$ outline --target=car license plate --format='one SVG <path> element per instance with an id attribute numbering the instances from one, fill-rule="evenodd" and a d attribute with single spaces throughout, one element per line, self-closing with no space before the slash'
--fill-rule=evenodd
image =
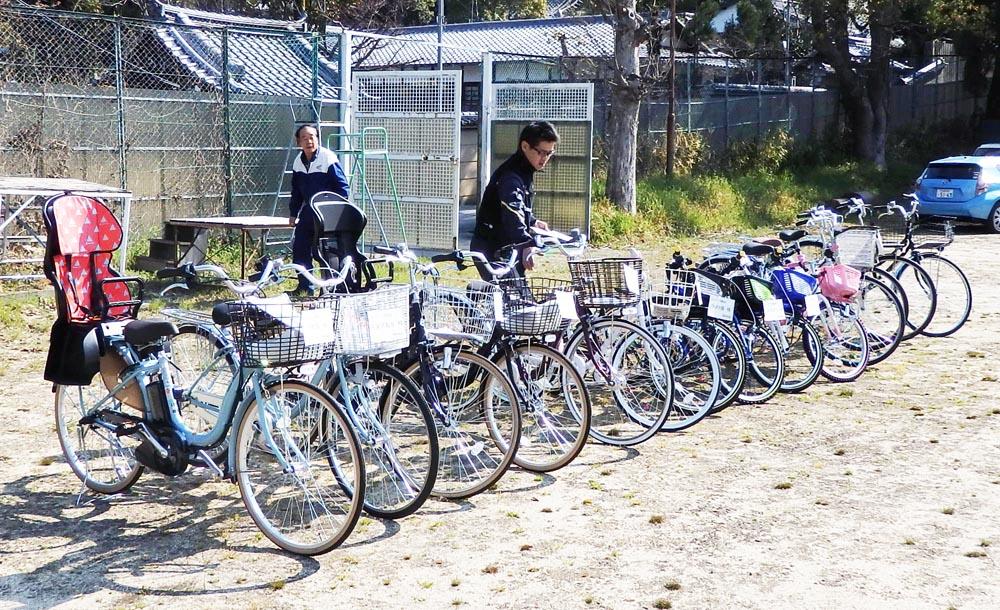
<path id="1" fill-rule="evenodd" d="M 936 197 L 940 199 L 948 199 L 953 198 L 954 194 L 954 189 L 936 189 Z"/>

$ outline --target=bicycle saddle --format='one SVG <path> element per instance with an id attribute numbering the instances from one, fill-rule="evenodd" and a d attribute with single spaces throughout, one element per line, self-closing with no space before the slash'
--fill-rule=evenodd
<path id="1" fill-rule="evenodd" d="M 137 346 L 145 345 L 153 342 L 161 338 L 168 338 L 179 334 L 179 331 L 173 322 L 162 320 L 135 320 L 127 324 L 124 328 L 123 334 L 125 339 L 129 344 Z"/>
<path id="2" fill-rule="evenodd" d="M 783 230 L 778 233 L 779 238 L 786 243 L 797 241 L 808 234 L 807 230 L 797 229 L 792 230 Z"/>
<path id="3" fill-rule="evenodd" d="M 775 248 L 771 245 L 755 243 L 748 243 L 743 245 L 742 251 L 749 256 L 763 256 L 775 253 Z"/>

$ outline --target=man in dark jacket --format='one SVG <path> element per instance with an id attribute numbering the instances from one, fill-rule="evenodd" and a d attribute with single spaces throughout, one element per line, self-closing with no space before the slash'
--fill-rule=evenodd
<path id="1" fill-rule="evenodd" d="M 297 144 L 302 152 L 296 158 L 293 164 L 291 198 L 289 203 L 290 213 L 290 220 L 295 226 L 292 240 L 293 262 L 311 269 L 314 256 L 314 227 L 316 219 L 309 204 L 315 194 L 322 191 L 331 191 L 348 199 L 349 186 L 344 173 L 335 154 L 330 150 L 319 145 L 319 138 L 317 128 L 311 125 L 302 125 L 295 132 Z M 300 277 L 296 293 L 308 293 L 312 290 L 307 280 Z"/>
<path id="2" fill-rule="evenodd" d="M 533 215 L 533 178 L 535 173 L 543 170 L 555 152 L 559 137 L 553 125 L 547 121 L 531 122 L 520 133 L 517 151 L 495 170 L 484 192 L 477 214 L 475 233 L 470 245 L 472 250 L 483 253 L 489 260 L 497 260 L 501 257 L 498 251 L 509 245 L 525 242 L 530 239 L 529 227 L 548 229 L 548 224 Z M 533 248 L 527 248 L 521 255 L 517 264 L 516 274 L 522 276 L 534 267 Z M 480 267 L 480 273 L 484 279 L 493 279 Z"/>

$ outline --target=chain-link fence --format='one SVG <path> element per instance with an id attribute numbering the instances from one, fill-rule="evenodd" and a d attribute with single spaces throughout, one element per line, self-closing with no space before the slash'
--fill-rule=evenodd
<path id="1" fill-rule="evenodd" d="M 78 178 L 131 190 L 134 195 L 132 233 L 140 235 L 156 231 L 164 219 L 179 216 L 284 214 L 290 181 L 287 173 L 295 147 L 292 135 L 295 124 L 319 120 L 332 123 L 341 120 L 340 35 L 325 36 L 294 29 L 272 30 L 238 26 L 216 27 L 189 25 L 184 19 L 164 17 L 158 21 L 129 20 L 35 9 L 0 8 L 0 175 Z"/>

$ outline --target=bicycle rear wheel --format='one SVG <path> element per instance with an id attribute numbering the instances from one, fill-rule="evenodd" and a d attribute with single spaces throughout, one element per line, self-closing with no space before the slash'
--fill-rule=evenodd
<path id="1" fill-rule="evenodd" d="M 443 498 L 458 499 L 470 497 L 485 490 L 498 481 L 507 470 L 517 454 L 522 425 L 519 401 L 511 383 L 496 365 L 463 345 L 434 347 L 423 367 L 418 359 L 404 372 L 423 392 L 431 408 L 437 431 L 440 453 L 438 473 L 432 494 Z M 427 370 L 430 378 L 425 379 L 422 370 Z"/>
<path id="2" fill-rule="evenodd" d="M 668 357 L 656 338 L 647 331 L 630 322 L 614 318 L 603 318 L 586 325 L 581 324 L 573 334 L 567 345 L 565 354 L 581 374 L 591 399 L 592 414 L 590 435 L 603 443 L 619 446 L 631 446 L 649 439 L 661 429 L 669 415 L 673 396 L 673 375 Z"/>
<path id="3" fill-rule="evenodd" d="M 739 322 L 737 330 L 747 362 L 748 373 L 738 398 L 740 402 L 747 404 L 758 404 L 767 401 L 779 391 L 783 382 L 785 373 L 785 364 L 782 351 L 776 339 L 765 329 L 748 320 Z"/>
<path id="4" fill-rule="evenodd" d="M 878 264 L 896 279 L 906 296 L 907 310 L 906 330 L 903 335 L 903 340 L 908 340 L 920 334 L 931 322 L 935 314 L 937 303 L 937 293 L 930 275 L 916 262 L 908 258 L 893 255 L 881 257 Z"/>
<path id="5" fill-rule="evenodd" d="M 972 293 L 970 284 L 964 272 L 952 261 L 936 253 L 919 254 L 918 264 L 927 271 L 934 283 L 937 299 L 934 317 L 920 334 L 932 337 L 946 337 L 958 331 L 966 322 L 971 314 L 972 302 Z"/>
<path id="6" fill-rule="evenodd" d="M 348 387 L 343 387 L 339 374 L 332 374 L 327 389 L 336 404 L 347 412 L 346 403 L 362 429 L 358 433 L 366 463 L 365 511 L 377 518 L 397 519 L 410 515 L 422 506 L 432 491 L 437 474 L 439 459 L 438 440 L 432 415 L 421 393 L 403 373 L 391 365 L 377 360 L 362 359 L 345 363 L 344 377 Z"/>
<path id="7" fill-rule="evenodd" d="M 840 305 L 828 304 L 822 308 L 820 315 L 815 318 L 813 323 L 821 338 L 823 349 L 823 361 L 822 376 L 835 382 L 846 382 L 856 380 L 867 367 L 870 355 L 868 336 L 863 324 Z M 806 350 L 814 357 L 818 357 L 814 351 Z"/>
<path id="8" fill-rule="evenodd" d="M 821 373 L 823 361 L 822 352 L 819 348 L 821 342 L 818 332 L 805 320 L 798 317 L 792 321 L 781 324 L 775 322 L 769 323 L 769 327 L 782 348 L 782 354 L 785 365 L 785 371 L 780 391 L 787 393 L 800 392 L 812 385 Z M 811 344 L 811 354 L 818 354 L 819 358 L 811 356 L 806 344 Z"/>
<path id="9" fill-rule="evenodd" d="M 144 471 L 143 466 L 136 460 L 134 452 L 139 443 L 135 438 L 115 436 L 114 432 L 96 424 L 81 424 L 80 422 L 107 394 L 103 384 L 95 383 L 88 386 L 56 385 L 55 410 L 56 428 L 60 444 L 69 466 L 90 490 L 104 494 L 113 494 L 125 491 L 135 483 Z M 122 403 L 112 397 L 102 409 L 111 414 L 122 411 Z"/>
<path id="10" fill-rule="evenodd" d="M 358 439 L 347 418 L 326 392 L 310 384 L 297 381 L 281 381 L 262 388 L 263 405 L 252 395 L 234 425 L 236 447 L 235 476 L 245 505 L 253 521 L 270 540 L 282 549 L 302 555 L 318 555 L 339 546 L 352 532 L 364 506 L 365 476 L 364 456 Z M 335 469 L 343 478 L 339 481 Z"/>
<path id="11" fill-rule="evenodd" d="M 550 347 L 534 342 L 524 342 L 513 347 L 510 355 L 502 350 L 495 359 L 496 363 L 512 382 L 517 391 L 522 414 L 522 424 L 520 442 L 514 461 L 519 467 L 536 472 L 550 472 L 566 466 L 581 452 L 588 438 L 591 418 L 591 404 L 583 379 L 565 356 Z"/>

